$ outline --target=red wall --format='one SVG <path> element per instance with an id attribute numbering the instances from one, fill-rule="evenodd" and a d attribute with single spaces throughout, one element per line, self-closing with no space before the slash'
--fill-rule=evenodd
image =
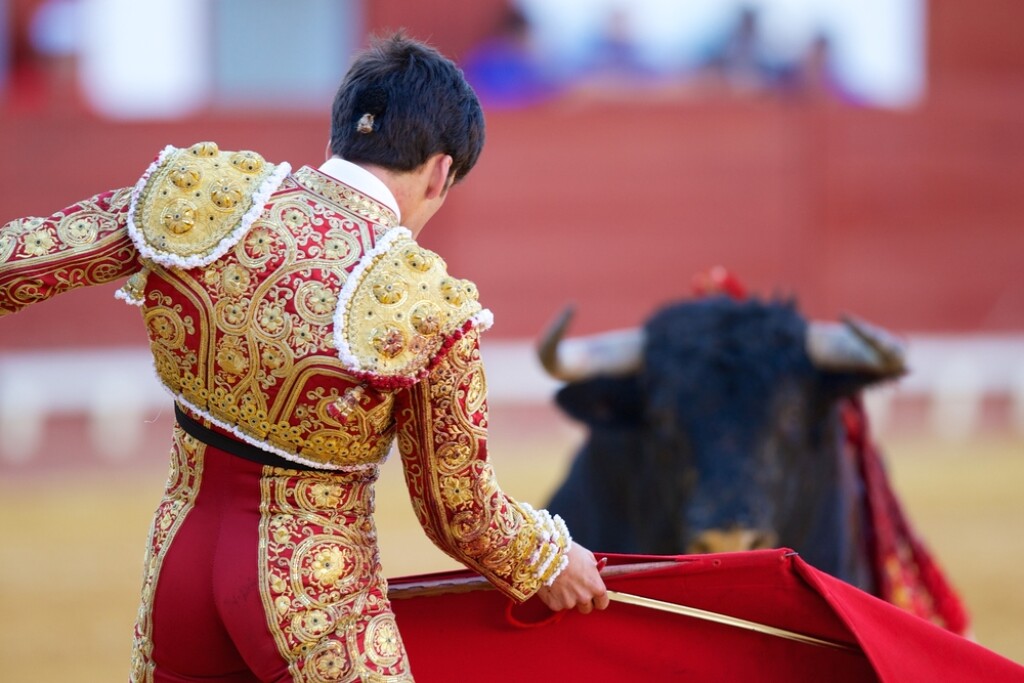
<path id="1" fill-rule="evenodd" d="M 686 294 L 693 273 L 719 263 L 731 269 L 755 292 L 797 294 L 806 312 L 827 318 L 849 311 L 900 331 L 1024 331 L 1024 201 L 1024 46 L 1015 29 L 1024 23 L 1024 2 L 989 0 L 972 3 L 936 0 L 929 4 L 929 96 L 918 108 L 904 112 L 858 109 L 819 99 L 594 100 L 578 94 L 529 110 L 489 112 L 488 145 L 478 167 L 423 234 L 423 242 L 445 255 L 454 274 L 475 279 L 497 318 L 495 336 L 531 336 L 569 300 L 579 304 L 579 331 L 639 323 L 657 304 Z M 131 183 L 162 146 L 213 138 L 224 148 L 255 148 L 271 159 L 314 164 L 321 160 L 328 115 L 231 118 L 213 114 L 171 124 L 118 124 L 98 120 L 73 105 L 53 109 L 37 101 L 0 107 L 0 220 L 50 211 L 99 190 Z M 110 300 L 110 287 L 97 291 L 71 294 L 20 314 L 17 325 L 4 320 L 0 348 L 143 341 L 135 311 Z M 451 4 L 379 0 L 368 4 L 370 28 L 403 26 L 453 55 L 463 54 L 490 26 L 499 3 Z"/>

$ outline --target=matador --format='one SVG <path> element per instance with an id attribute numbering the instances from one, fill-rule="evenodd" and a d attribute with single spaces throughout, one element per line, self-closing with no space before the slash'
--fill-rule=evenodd
<path id="1" fill-rule="evenodd" d="M 482 119 L 476 99 L 453 64 L 431 48 L 399 35 L 377 43 L 354 63 L 336 96 L 328 160 L 319 168 L 273 163 L 254 151 L 224 151 L 212 142 L 165 148 L 132 186 L 102 193 L 47 217 L 13 220 L 0 231 L 0 316 L 77 287 L 128 279 L 116 296 L 141 309 L 157 377 L 173 398 L 176 413 L 168 484 L 151 526 L 134 640 L 131 681 L 410 681 L 407 658 L 388 600 L 373 518 L 375 479 L 395 441 L 418 522 L 436 545 L 518 601 L 539 593 L 552 608 L 602 608 L 608 603 L 590 552 L 575 545 L 561 520 L 506 495 L 497 482 L 487 455 L 487 396 L 478 335 L 492 323 L 471 282 L 450 276 L 443 257 L 419 246 L 414 235 L 442 203 L 451 184 L 468 172 L 482 143 Z M 439 139 L 408 159 L 410 128 L 419 125 Z M 464 153 L 445 116 L 474 148 Z M 474 116 L 451 116 L 452 99 Z"/>

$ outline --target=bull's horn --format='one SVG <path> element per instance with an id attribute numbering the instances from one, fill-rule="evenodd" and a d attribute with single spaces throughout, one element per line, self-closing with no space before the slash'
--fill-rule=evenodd
<path id="1" fill-rule="evenodd" d="M 538 354 L 541 364 L 552 377 L 567 382 L 578 381 L 601 375 L 623 375 L 637 370 L 640 366 L 643 343 L 643 330 L 637 328 L 613 331 L 582 337 L 563 339 L 574 312 L 571 305 L 562 312 L 541 338 L 538 348 Z"/>
<path id="2" fill-rule="evenodd" d="M 813 322 L 809 324 L 806 339 L 807 352 L 815 366 L 823 370 L 872 373 L 881 376 L 897 376 L 906 373 L 905 348 L 902 342 L 886 331 L 846 315 L 841 323 Z"/>

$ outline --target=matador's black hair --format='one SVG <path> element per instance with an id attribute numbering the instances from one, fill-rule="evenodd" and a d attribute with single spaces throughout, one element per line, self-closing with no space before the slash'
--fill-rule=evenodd
<path id="1" fill-rule="evenodd" d="M 478 99 L 459 68 L 436 50 L 399 32 L 388 37 L 374 39 L 369 48 L 357 56 L 340 86 L 333 103 L 330 152 L 354 163 L 369 163 L 396 171 L 409 171 L 421 166 L 432 154 L 443 153 L 452 156 L 451 176 L 454 182 L 461 180 L 476 163 L 483 146 L 485 131 L 483 114 Z"/>

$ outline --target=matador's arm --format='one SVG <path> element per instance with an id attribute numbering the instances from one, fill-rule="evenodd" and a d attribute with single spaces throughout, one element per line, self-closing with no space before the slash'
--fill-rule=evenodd
<path id="1" fill-rule="evenodd" d="M 80 287 L 106 283 L 138 270 L 136 250 L 129 237 L 126 225 L 131 188 L 102 193 L 71 206 L 47 218 L 25 218 L 12 221 L 0 227 L 0 316 L 16 312 L 28 305 Z"/>
<path id="2" fill-rule="evenodd" d="M 480 356 L 478 331 L 468 330 L 424 380 L 397 393 L 395 414 L 398 421 L 398 440 L 408 487 L 418 519 L 431 540 L 447 554 L 484 575 L 500 590 L 516 600 L 526 600 L 543 585 L 549 585 L 565 565 L 571 540 L 562 520 L 507 497 L 500 489 L 487 456 L 487 419 L 486 382 Z"/>

